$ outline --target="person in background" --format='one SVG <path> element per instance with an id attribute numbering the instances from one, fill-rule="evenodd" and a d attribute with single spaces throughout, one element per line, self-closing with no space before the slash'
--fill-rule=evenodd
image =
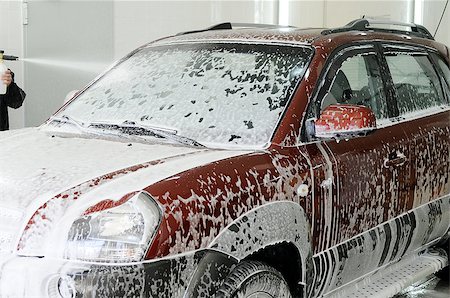
<path id="1" fill-rule="evenodd" d="M 1 76 L 1 80 L 7 85 L 7 90 L 6 94 L 0 95 L 0 131 L 9 130 L 8 107 L 16 109 L 21 107 L 26 95 L 24 91 L 19 87 L 17 85 L 14 81 L 14 73 L 8 70 Z"/>

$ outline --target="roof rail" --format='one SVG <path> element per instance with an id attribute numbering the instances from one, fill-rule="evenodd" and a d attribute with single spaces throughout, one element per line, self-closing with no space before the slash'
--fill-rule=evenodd
<path id="1" fill-rule="evenodd" d="M 207 31 L 222 30 L 232 29 L 232 27 L 231 23 L 227 22 L 226 23 L 222 23 L 214 25 L 205 29 L 189 31 L 177 33 L 176 36 L 190 34 L 194 33 L 198 33 Z"/>
<path id="2" fill-rule="evenodd" d="M 363 18 L 361 19 L 357 19 L 352 21 L 343 27 L 336 28 L 332 29 L 328 29 L 321 32 L 322 35 L 326 35 L 335 33 L 353 31 L 371 31 L 392 33 L 412 35 L 415 36 L 432 40 L 434 40 L 433 36 L 424 26 L 412 23 L 405 23 L 386 20 L 380 20 Z M 410 31 L 406 30 L 402 30 L 389 28 L 380 28 L 373 25 L 395 26 L 398 27 L 405 27 L 410 28 Z"/>
<path id="3" fill-rule="evenodd" d="M 228 30 L 238 28 L 263 28 L 268 29 L 289 28 L 294 28 L 296 27 L 279 25 L 269 24 L 264 24 L 242 23 L 233 23 L 227 22 L 225 23 L 221 23 L 210 27 L 205 29 L 189 31 L 177 33 L 176 36 L 202 32 L 218 30 Z"/>
<path id="4" fill-rule="evenodd" d="M 297 27 L 285 25 L 266 24 L 245 23 L 231 23 L 232 27 L 235 28 L 252 28 L 271 29 L 290 28 L 295 28 Z"/>

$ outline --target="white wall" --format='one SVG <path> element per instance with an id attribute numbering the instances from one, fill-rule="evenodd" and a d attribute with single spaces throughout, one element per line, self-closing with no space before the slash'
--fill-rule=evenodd
<path id="1" fill-rule="evenodd" d="M 422 18 L 421 20 L 416 20 L 420 23 L 425 25 L 433 35 L 436 31 L 436 29 L 444 8 L 446 0 L 425 0 L 422 7 L 423 11 L 421 12 Z M 442 19 L 442 21 L 435 37 L 436 40 L 445 44 L 450 47 L 450 4 L 449 4 Z"/>
<path id="2" fill-rule="evenodd" d="M 23 57 L 23 41 L 22 18 L 22 4 L 18 1 L 0 1 L 0 49 L 5 50 L 5 54 L 8 54 Z M 24 109 L 23 107 L 16 110 L 9 109 L 10 121 L 10 128 L 12 129 L 24 127 Z M 13 61 L 8 61 L 4 63 L 15 72 L 15 81 L 19 86 L 24 87 L 23 64 L 22 62 Z"/>
<path id="3" fill-rule="evenodd" d="M 263 23 L 272 24 L 278 23 L 300 27 L 334 27 L 341 26 L 364 15 L 371 17 L 389 19 L 404 22 L 413 22 L 415 2 L 423 1 L 423 19 L 417 23 L 424 24 L 433 34 L 446 0 L 310 0 L 274 0 L 208 1 L 123 1 L 115 0 L 114 5 L 114 58 L 118 59 L 137 47 L 150 41 L 182 31 L 186 31 L 209 27 L 214 24 L 228 21 L 233 22 Z M 448 7 L 436 39 L 450 46 L 450 7 Z"/>
<path id="4" fill-rule="evenodd" d="M 27 98 L 25 102 L 25 126 L 31 126 L 40 125 L 63 104 L 66 95 L 69 91 L 82 88 L 98 75 L 105 68 L 113 61 L 113 3 L 106 1 L 29 1 L 28 6 L 28 23 L 24 28 L 24 44 L 26 60 L 25 65 L 25 75 Z"/>
<path id="5" fill-rule="evenodd" d="M 115 58 L 118 59 L 137 47 L 153 40 L 178 33 L 184 31 L 202 29 L 221 22 L 277 23 L 277 1 L 271 1 L 248 0 L 244 1 L 114 1 L 114 36 Z"/>
<path id="6" fill-rule="evenodd" d="M 299 27 L 335 27 L 342 26 L 355 19 L 357 19 L 364 15 L 370 17 L 396 20 L 410 23 L 413 19 L 414 0 L 396 0 L 392 1 L 366 0 L 312 0 L 308 1 L 302 0 L 280 0 L 280 23 L 284 24 L 288 24 Z"/>
<path id="7" fill-rule="evenodd" d="M 368 17 L 380 18 L 405 22 L 410 22 L 413 18 L 413 0 L 401 1 L 384 1 L 362 0 L 357 1 L 327 1 L 326 8 L 326 20 L 325 25 L 328 27 L 340 26 L 344 23 L 359 18 L 364 15 Z"/>
<path id="8" fill-rule="evenodd" d="M 279 9 L 280 16 L 279 20 L 281 25 L 289 25 L 299 27 L 322 28 L 326 25 L 324 24 L 325 16 L 324 16 L 326 0 L 306 1 L 280 0 L 280 11 Z"/>

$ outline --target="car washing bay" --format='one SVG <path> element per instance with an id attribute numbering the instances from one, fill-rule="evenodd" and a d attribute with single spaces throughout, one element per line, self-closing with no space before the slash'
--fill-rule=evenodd
<path id="1" fill-rule="evenodd" d="M 394 297 L 401 298 L 449 297 L 448 248 L 450 225 L 450 8 L 449 0 L 355 1 L 326 0 L 152 1 L 10 1 L 0 1 L 0 244 L 0 297 Z"/>

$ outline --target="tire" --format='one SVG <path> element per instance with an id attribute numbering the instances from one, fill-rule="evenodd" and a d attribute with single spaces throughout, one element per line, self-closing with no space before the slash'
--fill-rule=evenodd
<path id="1" fill-rule="evenodd" d="M 449 266 L 447 266 L 445 267 L 439 271 L 434 274 L 440 279 L 444 281 L 448 281 L 450 278 L 449 270 Z"/>
<path id="2" fill-rule="evenodd" d="M 436 276 L 442 280 L 447 281 L 448 281 L 450 277 L 449 270 L 449 265 L 446 266 L 439 271 L 435 273 Z M 441 248 L 445 250 L 447 254 L 448 261 L 450 264 L 450 259 L 449 244 L 450 240 L 447 240 L 446 243 L 441 246 Z"/>
<path id="3" fill-rule="evenodd" d="M 287 283 L 280 272 L 264 263 L 256 261 L 243 261 L 235 267 L 225 280 L 217 292 L 215 297 L 218 298 L 290 298 L 292 297 Z"/>

